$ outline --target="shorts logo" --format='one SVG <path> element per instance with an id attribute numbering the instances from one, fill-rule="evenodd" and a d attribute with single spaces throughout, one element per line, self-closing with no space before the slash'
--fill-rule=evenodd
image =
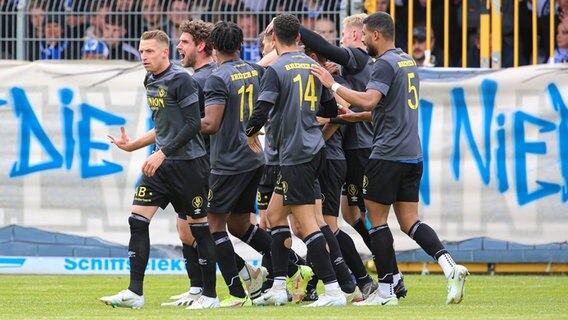
<path id="1" fill-rule="evenodd" d="M 282 187 L 283 192 L 286 193 L 288 192 L 288 185 L 286 181 L 281 181 Z"/>
<path id="2" fill-rule="evenodd" d="M 325 203 L 325 196 L 322 192 L 321 196 L 322 204 Z"/>
<path id="3" fill-rule="evenodd" d="M 353 184 L 350 184 L 348 187 L 348 192 L 350 196 L 356 196 L 358 195 L 358 191 L 357 187 Z"/>
<path id="4" fill-rule="evenodd" d="M 203 198 L 201 196 L 197 196 L 193 198 L 192 203 L 193 207 L 197 209 L 197 208 L 201 208 L 203 204 Z"/>
<path id="5" fill-rule="evenodd" d="M 366 188 L 368 185 L 368 178 L 365 174 L 363 177 L 363 185 L 362 183 L 363 188 Z"/>
<path id="6" fill-rule="evenodd" d="M 209 201 L 211 201 L 213 197 L 213 191 L 210 189 L 209 188 L 207 199 Z"/>

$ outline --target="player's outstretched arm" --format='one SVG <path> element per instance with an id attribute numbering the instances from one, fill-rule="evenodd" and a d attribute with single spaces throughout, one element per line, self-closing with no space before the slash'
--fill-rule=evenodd
<path id="1" fill-rule="evenodd" d="M 383 96 L 381 92 L 374 90 L 368 90 L 364 92 L 360 92 L 349 89 L 337 83 L 329 72 L 320 66 L 312 66 L 312 72 L 321 82 L 326 88 L 330 88 L 339 96 L 352 105 L 358 106 L 365 110 L 369 111 L 375 108 L 378 103 Z"/>
<path id="2" fill-rule="evenodd" d="M 128 135 L 126 134 L 125 127 L 120 127 L 121 134 L 120 138 L 115 137 L 111 135 L 107 136 L 112 144 L 116 145 L 120 149 L 129 152 L 131 152 L 150 145 L 155 142 L 155 131 L 153 128 L 140 137 L 130 142 Z"/>

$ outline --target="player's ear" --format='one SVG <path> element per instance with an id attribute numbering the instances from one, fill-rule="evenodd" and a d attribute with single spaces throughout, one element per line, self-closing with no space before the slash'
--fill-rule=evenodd
<path id="1" fill-rule="evenodd" d="M 203 52 L 205 49 L 206 44 L 205 41 L 200 42 L 197 46 L 198 52 Z"/>

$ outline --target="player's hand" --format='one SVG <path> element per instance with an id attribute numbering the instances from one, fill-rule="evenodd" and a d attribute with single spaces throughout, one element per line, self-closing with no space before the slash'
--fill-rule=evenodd
<path id="1" fill-rule="evenodd" d="M 324 65 L 324 67 L 325 69 L 332 74 L 338 73 L 338 71 L 339 71 L 336 63 L 327 61 Z"/>
<path id="2" fill-rule="evenodd" d="M 142 167 L 142 170 L 143 174 L 149 177 L 152 177 L 156 172 L 166 157 L 166 155 L 160 150 L 158 150 L 148 157 L 145 161 Z"/>
<path id="3" fill-rule="evenodd" d="M 343 106 L 340 108 L 338 108 L 338 115 L 346 114 L 351 113 L 353 113 L 353 111 L 352 111 L 347 107 Z"/>
<path id="4" fill-rule="evenodd" d="M 250 148 L 256 153 L 260 153 L 263 151 L 262 146 L 258 138 L 259 135 L 264 135 L 264 133 L 260 131 L 259 131 L 250 137 L 247 137 L 247 143 Z"/>
<path id="5" fill-rule="evenodd" d="M 122 126 L 120 128 L 121 134 L 120 138 L 117 138 L 111 135 L 107 135 L 107 136 L 110 140 L 110 144 L 114 144 L 120 149 L 129 152 L 133 150 L 130 147 L 130 141 L 128 136 L 126 133 L 125 128 L 126 127 Z"/>
<path id="6" fill-rule="evenodd" d="M 320 66 L 316 66 L 314 64 L 311 68 L 311 72 L 317 77 L 326 88 L 330 88 L 335 81 L 330 73 L 324 68 Z"/>
<path id="7" fill-rule="evenodd" d="M 269 24 L 265 29 L 265 31 L 264 29 L 265 34 L 269 34 L 272 33 L 273 29 L 273 25 L 275 18 L 273 18 Z"/>
<path id="8" fill-rule="evenodd" d="M 320 116 L 316 117 L 318 122 L 320 126 L 323 126 L 329 123 L 330 121 L 330 119 L 329 118 L 319 117 Z"/>

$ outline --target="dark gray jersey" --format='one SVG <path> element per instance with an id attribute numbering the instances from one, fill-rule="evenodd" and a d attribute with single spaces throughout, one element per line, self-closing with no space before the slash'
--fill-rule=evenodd
<path id="1" fill-rule="evenodd" d="M 192 77 L 196 80 L 199 86 L 199 102 L 201 110 L 201 116 L 204 117 L 204 105 L 205 107 L 204 89 L 206 80 L 209 78 L 213 71 L 216 67 L 216 63 L 212 62 L 201 67 L 195 71 Z"/>
<path id="2" fill-rule="evenodd" d="M 345 160 L 345 155 L 343 147 L 343 142 L 345 133 L 347 129 L 348 125 L 340 125 L 338 129 L 334 133 L 325 143 L 326 149 L 326 158 L 329 160 Z M 333 75 L 334 80 L 344 86 L 350 89 L 350 86 L 344 79 L 337 75 Z"/>
<path id="3" fill-rule="evenodd" d="M 272 146 L 278 150 L 281 165 L 296 165 L 310 161 L 324 145 L 323 135 L 315 117 L 321 102 L 333 99 L 331 92 L 323 87 L 319 81 L 311 72 L 311 66 L 318 64 L 303 53 L 295 52 L 290 52 L 283 54 L 267 68 L 266 72 L 262 79 L 261 90 L 259 100 L 273 103 L 274 107 L 270 114 L 271 134 L 268 138 Z"/>
<path id="4" fill-rule="evenodd" d="M 373 112 L 374 138 L 372 152 L 370 158 L 395 161 L 417 160 L 422 158 L 421 144 L 418 132 L 419 79 L 417 67 L 413 58 L 398 48 L 386 51 L 375 63 L 371 79 L 367 87 L 368 90 L 377 90 L 384 95 Z"/>
<path id="5" fill-rule="evenodd" d="M 258 96 L 262 68 L 256 68 L 239 59 L 223 62 L 214 72 L 206 82 L 204 91 L 206 108 L 211 105 L 225 105 L 224 112 L 219 129 L 216 133 L 211 135 L 211 173 L 222 175 L 232 175 L 253 170 L 264 165 L 264 157 L 262 153 L 257 154 L 250 149 L 247 143 L 247 138 L 245 134 L 245 127 L 252 112 Z"/>
<path id="6" fill-rule="evenodd" d="M 280 165 L 279 155 L 277 149 L 273 145 L 274 142 L 270 139 L 273 135 L 270 118 L 264 125 L 265 137 L 264 149 L 263 149 L 265 157 L 265 165 Z M 271 113 L 275 110 L 272 108 Z"/>
<path id="7" fill-rule="evenodd" d="M 198 102 L 198 85 L 186 71 L 181 67 L 172 64 L 163 72 L 157 75 L 149 73 L 145 76 L 144 84 L 146 91 L 148 104 L 152 112 L 152 118 L 154 122 L 156 135 L 155 142 L 156 150 L 159 150 L 168 144 L 179 132 L 185 126 L 185 121 L 181 111 L 182 108 L 186 108 Z M 198 134 L 184 146 L 175 151 L 173 154 L 168 155 L 168 159 L 181 160 L 181 159 L 188 160 L 204 156 L 206 152 L 202 135 Z M 196 110 L 196 117 L 200 113 Z"/>
<path id="8" fill-rule="evenodd" d="M 206 80 L 208 79 L 213 71 L 216 67 L 216 63 L 212 62 L 201 67 L 194 72 L 193 77 L 198 83 L 199 91 L 199 102 L 201 115 L 202 119 L 205 115 L 205 109 L 204 111 L 205 106 L 204 89 Z M 207 152 L 209 152 L 210 148 L 210 139 L 209 135 L 203 135 L 204 140 Z"/>
<path id="9" fill-rule="evenodd" d="M 367 54 L 363 49 L 357 48 L 346 48 L 350 55 L 350 59 L 348 64 L 344 66 L 342 76 L 349 84 L 352 89 L 361 92 L 365 91 L 367 85 L 370 79 L 374 62 L 372 58 L 368 57 L 366 64 L 362 65 L 360 61 L 356 57 L 355 50 L 359 51 L 358 56 L 363 52 Z M 373 130 L 372 123 L 368 122 L 359 122 L 347 125 L 344 141 L 344 150 L 350 150 L 366 148 L 371 148 L 373 141 Z M 356 106 L 349 108 L 355 112 L 363 112 L 364 110 Z"/>

